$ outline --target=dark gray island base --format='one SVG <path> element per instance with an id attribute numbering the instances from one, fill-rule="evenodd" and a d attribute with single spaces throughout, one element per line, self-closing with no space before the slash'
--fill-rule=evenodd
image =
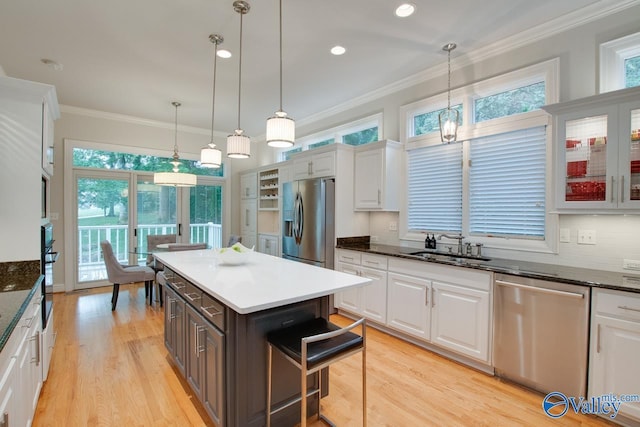
<path id="1" fill-rule="evenodd" d="M 329 318 L 329 296 L 317 297 L 304 301 L 246 314 L 240 314 L 215 299 L 175 272 L 166 268 L 167 284 L 165 295 L 165 344 L 177 368 L 186 379 L 216 425 L 234 427 L 260 427 L 265 425 L 267 374 L 267 352 L 266 337 L 267 333 L 317 317 Z M 274 406 L 298 395 L 300 391 L 300 372 L 276 351 L 273 363 L 273 398 Z M 271 422 L 276 426 L 293 426 L 299 423 L 300 407 L 298 403 L 274 415 Z M 308 415 L 317 412 L 317 398 L 309 399 Z M 328 384 L 328 369 L 323 374 L 323 390 Z M 316 378 L 309 378 L 309 386 L 317 386 Z"/>

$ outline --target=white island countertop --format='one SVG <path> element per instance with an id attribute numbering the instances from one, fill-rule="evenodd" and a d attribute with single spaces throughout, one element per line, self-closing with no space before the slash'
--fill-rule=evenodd
<path id="1" fill-rule="evenodd" d="M 194 251 L 160 252 L 153 254 L 158 260 L 211 296 L 219 300 L 239 314 L 246 314 L 325 296 L 351 288 L 370 284 L 371 279 L 280 258 L 256 252 L 249 252 L 247 262 L 242 265 L 227 265 L 220 263 L 216 250 L 192 250 Z"/>

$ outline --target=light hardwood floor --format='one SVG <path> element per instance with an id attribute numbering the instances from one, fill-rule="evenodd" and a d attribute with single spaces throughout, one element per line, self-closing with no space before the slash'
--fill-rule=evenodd
<path id="1" fill-rule="evenodd" d="M 143 285 L 122 286 L 116 312 L 110 310 L 111 287 L 54 296 L 55 329 L 58 333 L 48 380 L 44 383 L 33 426 L 208 426 L 208 419 L 203 409 L 191 395 L 188 385 L 175 373 L 163 343 L 163 312 L 145 303 Z M 473 370 L 369 327 L 367 337 L 368 425 L 400 427 L 429 426 L 595 426 L 613 425 L 597 417 L 568 413 L 563 418 L 554 420 L 546 416 L 541 409 L 542 395 Z M 340 426 L 361 426 L 360 356 L 354 356 L 332 365 L 330 395 L 322 400 L 323 412 Z M 350 320 L 340 316 L 332 316 L 334 323 L 345 324 Z M 310 426 L 317 427 L 325 424 L 311 421 Z"/>

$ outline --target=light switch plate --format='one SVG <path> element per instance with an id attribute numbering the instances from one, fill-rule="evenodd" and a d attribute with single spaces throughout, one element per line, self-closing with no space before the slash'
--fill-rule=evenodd
<path id="1" fill-rule="evenodd" d="M 560 232 L 559 239 L 561 243 L 570 243 L 570 229 L 568 228 L 560 228 Z"/>
<path id="2" fill-rule="evenodd" d="M 582 230 L 578 230 L 578 239 L 577 243 L 579 244 L 588 245 L 595 245 L 596 243 L 596 231 L 594 230 L 588 230 L 584 229 Z"/>
<path id="3" fill-rule="evenodd" d="M 397 222 L 393 221 L 389 222 L 389 231 L 397 231 Z"/>

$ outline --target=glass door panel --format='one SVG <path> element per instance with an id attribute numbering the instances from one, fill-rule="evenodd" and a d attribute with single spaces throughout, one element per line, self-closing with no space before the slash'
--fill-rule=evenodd
<path id="1" fill-rule="evenodd" d="M 210 185 L 204 184 L 189 188 L 189 238 L 191 243 L 206 243 L 211 248 L 218 248 L 222 247 L 222 217 L 223 215 L 222 202 L 223 189 L 221 185 Z"/>
<path id="2" fill-rule="evenodd" d="M 137 264 L 146 266 L 148 249 L 147 248 L 147 235 L 177 234 L 177 191 L 176 187 L 154 185 L 149 178 L 143 177 L 138 177 L 136 192 L 137 193 L 136 242 Z"/>
<path id="3" fill-rule="evenodd" d="M 607 115 L 583 118 L 566 122 L 565 158 L 566 162 L 566 184 L 565 201 L 605 201 L 607 178 Z"/>
<path id="4" fill-rule="evenodd" d="M 77 230 L 78 244 L 77 283 L 107 280 L 107 276 L 101 249 L 100 242 L 106 240 L 111 242 L 115 255 L 121 263 L 127 264 L 129 256 L 129 179 L 98 178 L 94 177 L 78 177 L 76 182 L 77 194 Z M 85 285 L 81 287 L 91 287 Z"/>
<path id="5" fill-rule="evenodd" d="M 631 124 L 630 147 L 629 159 L 630 163 L 630 182 L 629 186 L 630 192 L 630 200 L 640 201 L 640 109 L 631 110 Z M 622 139 L 626 137 L 626 135 L 622 135 Z"/>

